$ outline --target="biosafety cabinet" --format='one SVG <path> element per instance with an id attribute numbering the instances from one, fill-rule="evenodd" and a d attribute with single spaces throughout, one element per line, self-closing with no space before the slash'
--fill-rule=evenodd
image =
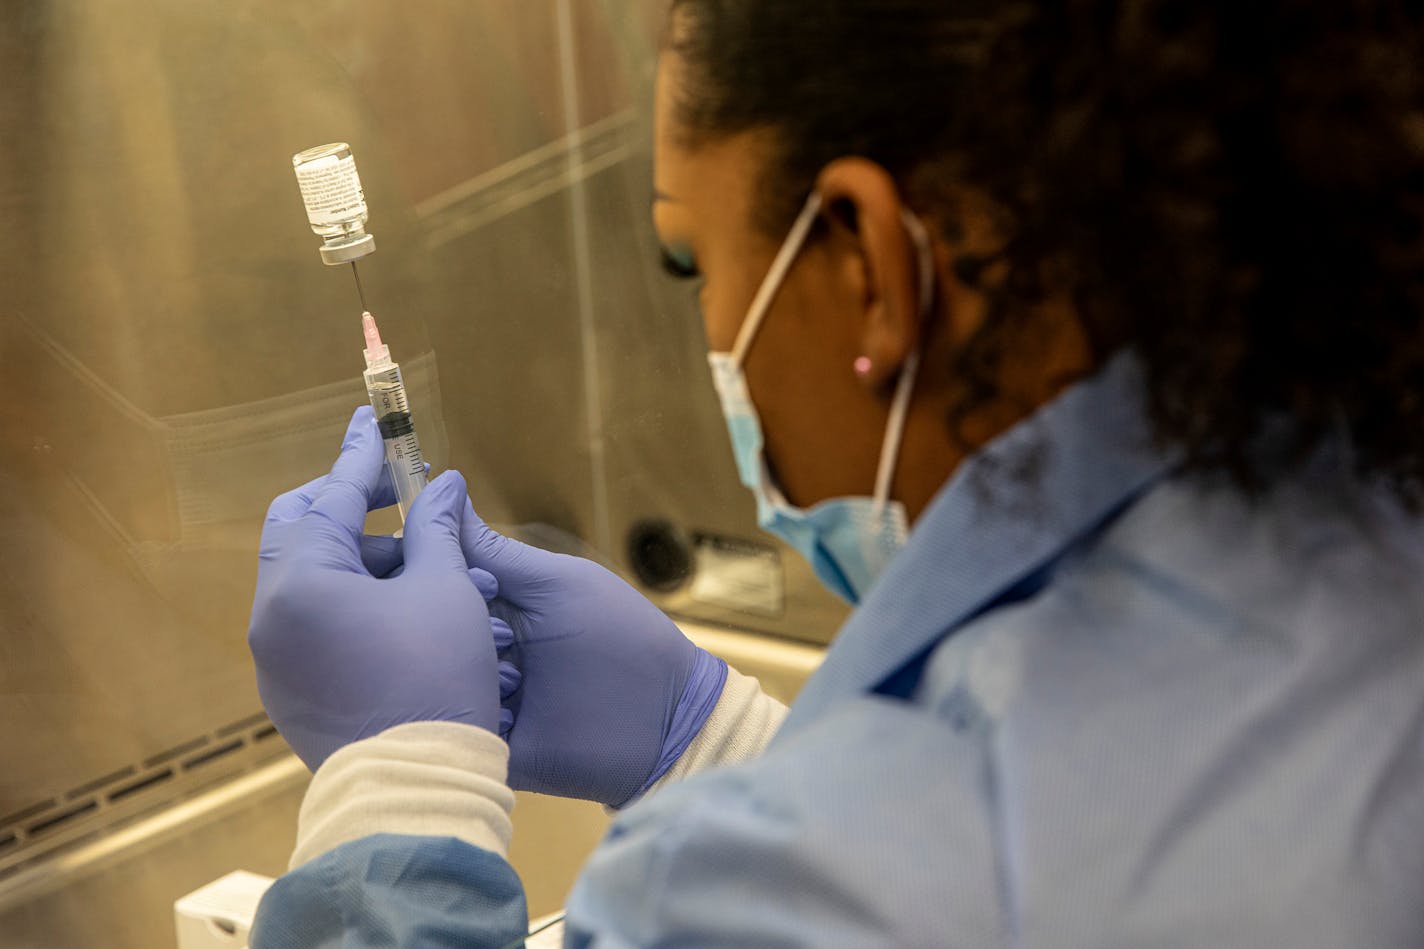
<path id="1" fill-rule="evenodd" d="M 752 501 L 739 485 L 710 381 L 692 291 L 660 275 L 650 221 L 650 93 L 663 0 L 341 0 L 237 2 L 21 0 L 0 9 L 0 341 L 7 383 L 0 411 L 0 730 L 0 945 L 8 947 L 148 947 L 172 945 L 171 901 L 234 869 L 279 873 L 290 846 L 304 773 L 260 710 L 245 638 L 263 510 L 273 496 L 325 471 L 362 391 L 359 314 L 349 276 L 318 261 L 292 173 L 291 155 L 311 145 L 344 140 L 357 153 L 379 252 L 361 263 L 367 298 L 402 366 L 427 461 L 464 471 L 481 514 L 534 542 L 599 558 L 625 574 L 687 626 L 789 696 L 845 614 L 796 557 L 756 531 Z M 521 802 L 514 848 L 537 912 L 551 908 L 600 826 L 575 804 Z"/>

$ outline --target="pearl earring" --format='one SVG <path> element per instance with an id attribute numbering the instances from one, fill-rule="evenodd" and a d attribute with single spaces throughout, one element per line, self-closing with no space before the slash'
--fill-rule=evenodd
<path id="1" fill-rule="evenodd" d="M 863 379 L 869 376 L 873 368 L 873 364 L 871 360 L 868 356 L 862 355 L 855 359 L 853 366 L 854 371 L 858 377 Z"/>

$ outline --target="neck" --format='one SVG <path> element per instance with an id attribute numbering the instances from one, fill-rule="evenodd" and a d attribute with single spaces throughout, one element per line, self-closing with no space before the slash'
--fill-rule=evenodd
<path id="1" fill-rule="evenodd" d="M 1035 324 L 1035 339 L 1014 346 L 1012 356 L 1004 360 L 995 388 L 997 394 L 979 405 L 964 407 L 964 385 L 945 381 L 944 366 L 952 364 L 952 355 L 939 346 L 932 348 L 921 370 L 923 380 L 911 404 L 891 494 L 905 505 L 910 521 L 914 522 L 968 456 L 1054 399 L 1065 389 L 1096 371 L 1090 349 L 1077 320 L 1068 313 L 1046 313 Z"/>
<path id="2" fill-rule="evenodd" d="M 892 487 L 892 497 L 904 503 L 909 520 L 913 524 L 970 452 L 953 438 L 948 422 L 948 407 L 917 400 L 919 404 L 911 409 L 906 421 L 905 433 Z"/>

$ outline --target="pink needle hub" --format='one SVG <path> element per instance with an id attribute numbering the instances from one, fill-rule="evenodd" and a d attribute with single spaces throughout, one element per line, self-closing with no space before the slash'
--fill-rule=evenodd
<path id="1" fill-rule="evenodd" d="M 367 350 L 377 351 L 382 345 L 380 333 L 373 315 L 369 312 L 362 312 L 362 327 Z"/>
<path id="2" fill-rule="evenodd" d="M 365 349 L 363 354 L 366 360 L 368 370 L 378 368 L 383 368 L 392 365 L 390 358 L 389 348 L 382 343 L 380 333 L 374 318 L 368 310 L 362 314 L 362 327 L 365 340 Z"/>

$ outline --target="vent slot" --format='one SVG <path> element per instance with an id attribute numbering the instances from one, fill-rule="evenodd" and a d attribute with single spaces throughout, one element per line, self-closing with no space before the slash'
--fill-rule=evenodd
<path id="1" fill-rule="evenodd" d="M 270 760 L 282 749 L 277 742 L 257 746 L 279 733 L 266 714 L 259 711 L 137 762 L 80 784 L 58 796 L 38 801 L 0 818 L 0 878 L 44 853 L 70 847 L 76 840 L 138 818 L 166 800 L 180 799 L 184 794 Z M 204 770 L 214 761 L 227 761 L 225 765 Z"/>
<path id="2" fill-rule="evenodd" d="M 188 760 L 183 763 L 183 769 L 187 771 L 199 767 L 242 748 L 244 744 L 242 740 L 238 739 L 213 749 L 199 756 Z"/>
<path id="3" fill-rule="evenodd" d="M 220 739 L 231 735 L 265 723 L 268 719 L 266 713 L 257 713 L 219 729 L 217 735 Z"/>
<path id="4" fill-rule="evenodd" d="M 145 760 L 142 765 L 145 770 L 162 764 L 202 747 L 208 743 L 209 739 L 203 736 L 177 746 Z"/>
<path id="5" fill-rule="evenodd" d="M 111 803 L 119 801 L 135 793 L 172 778 L 174 774 L 173 770 L 170 768 L 144 778 L 138 781 L 116 790 L 109 794 L 107 799 Z"/>
<path id="6" fill-rule="evenodd" d="M 59 804 L 57 799 L 43 801 L 8 815 L 0 819 L 0 826 L 16 824 L 42 813 Z"/>
<path id="7" fill-rule="evenodd" d="M 28 828 L 26 832 L 30 835 L 38 835 L 56 827 L 97 810 L 98 805 L 96 800 L 91 800 L 79 806 L 49 818 Z"/>
<path id="8" fill-rule="evenodd" d="M 124 768 L 88 783 L 66 793 L 66 799 L 71 800 L 84 796 L 115 782 L 122 780 L 134 774 L 136 769 L 132 765 Z"/>

